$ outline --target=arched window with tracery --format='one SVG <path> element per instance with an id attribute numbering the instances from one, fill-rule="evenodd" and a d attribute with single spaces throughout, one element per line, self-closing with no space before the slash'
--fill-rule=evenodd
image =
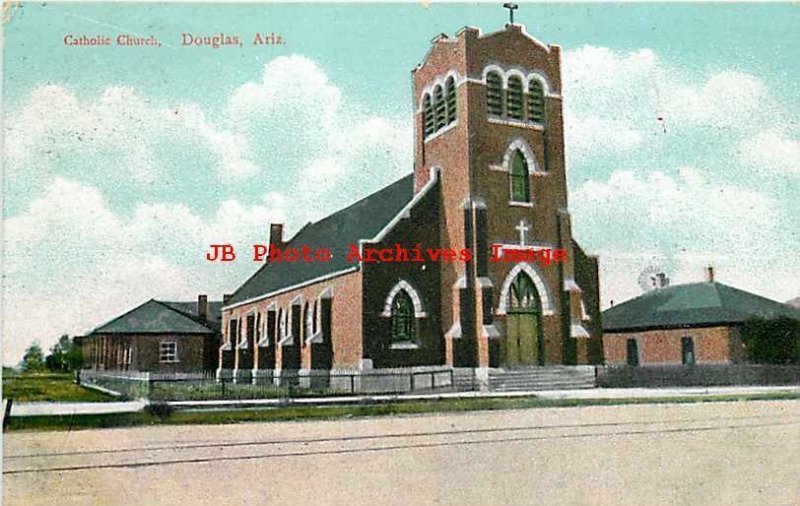
<path id="1" fill-rule="evenodd" d="M 423 98 L 423 122 L 424 136 L 427 137 L 434 133 L 435 128 L 433 110 L 430 94 L 426 93 Z"/>
<path id="2" fill-rule="evenodd" d="M 392 304 L 391 312 L 392 330 L 392 342 L 414 342 L 416 339 L 416 324 L 414 306 L 411 298 L 405 290 L 401 290 L 396 294 Z"/>
<path id="3" fill-rule="evenodd" d="M 442 85 L 437 85 L 434 89 L 434 94 L 433 104 L 434 112 L 435 132 L 445 126 L 446 118 L 446 105 L 444 99 Z"/>
<path id="4" fill-rule="evenodd" d="M 533 78 L 529 84 L 528 118 L 531 121 L 539 123 L 545 123 L 545 110 L 544 89 L 542 83 L 539 79 Z"/>
<path id="5" fill-rule="evenodd" d="M 511 200 L 515 202 L 530 202 L 529 173 L 528 163 L 520 149 L 516 149 L 511 157 L 509 171 Z"/>
<path id="6" fill-rule="evenodd" d="M 520 272 L 510 285 L 508 306 L 510 312 L 531 311 L 540 311 L 540 303 L 538 295 L 533 282 L 529 276 L 523 272 Z"/>
<path id="7" fill-rule="evenodd" d="M 454 78 L 451 76 L 446 80 L 445 87 L 446 111 L 446 122 L 448 125 L 456 121 L 457 115 L 457 106 L 455 82 Z"/>
<path id="8" fill-rule="evenodd" d="M 496 116 L 502 116 L 503 112 L 502 95 L 503 97 L 503 81 L 501 76 L 499 73 L 492 71 L 487 74 L 486 81 L 486 94 L 487 110 L 488 114 Z"/>
<path id="9" fill-rule="evenodd" d="M 524 109 L 523 102 L 523 84 L 521 78 L 517 76 L 511 76 L 508 80 L 507 103 L 507 113 L 508 117 L 519 120 L 523 119 L 523 113 Z"/>

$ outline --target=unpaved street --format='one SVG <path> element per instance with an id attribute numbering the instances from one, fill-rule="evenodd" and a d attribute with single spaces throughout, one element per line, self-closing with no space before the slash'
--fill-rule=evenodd
<path id="1" fill-rule="evenodd" d="M 12 433 L 4 438 L 4 503 L 10 505 L 49 504 L 223 505 L 264 504 L 709 504 L 800 504 L 800 401 L 737 402 L 541 409 L 315 422 L 292 422 L 207 426 L 175 426 L 40 433 Z"/>

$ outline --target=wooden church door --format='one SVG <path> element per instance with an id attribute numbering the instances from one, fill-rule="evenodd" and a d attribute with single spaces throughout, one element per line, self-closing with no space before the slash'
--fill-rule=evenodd
<path id="1" fill-rule="evenodd" d="M 524 273 L 520 273 L 512 282 L 509 293 L 509 308 L 506 318 L 506 342 L 505 365 L 509 366 L 543 364 L 541 317 L 541 308 L 539 298 L 532 280 Z"/>

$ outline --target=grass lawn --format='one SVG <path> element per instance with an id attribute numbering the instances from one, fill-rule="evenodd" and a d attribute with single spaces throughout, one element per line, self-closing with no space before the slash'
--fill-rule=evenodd
<path id="1" fill-rule="evenodd" d="M 3 375 L 2 394 L 3 399 L 12 399 L 16 402 L 50 401 L 73 402 L 99 402 L 116 400 L 112 396 L 74 384 L 74 376 L 70 374 L 49 374 L 21 374 Z"/>
<path id="2" fill-rule="evenodd" d="M 322 419 L 326 420 L 359 417 L 405 415 L 444 412 L 542 408 L 607 405 L 662 403 L 682 403 L 763 400 L 779 400 L 800 399 L 797 393 L 778 393 L 738 395 L 695 396 L 660 398 L 609 399 L 568 399 L 558 400 L 533 397 L 511 398 L 474 398 L 427 401 L 392 402 L 382 404 L 326 406 L 287 406 L 257 409 L 227 409 L 200 411 L 177 411 L 165 416 L 158 416 L 147 411 L 135 413 L 94 415 L 12 417 L 6 430 L 70 430 L 82 428 L 102 428 L 170 424 L 217 424 Z"/>

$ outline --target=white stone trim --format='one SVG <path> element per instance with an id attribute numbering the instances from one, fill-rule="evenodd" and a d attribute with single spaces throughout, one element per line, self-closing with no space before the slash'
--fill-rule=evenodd
<path id="1" fill-rule="evenodd" d="M 487 122 L 492 123 L 510 126 L 525 128 L 540 131 L 544 131 L 544 126 L 539 123 L 530 122 L 526 120 L 514 119 L 512 118 L 500 117 L 493 115 L 487 115 Z"/>
<path id="2" fill-rule="evenodd" d="M 509 205 L 513 207 L 520 207 L 531 208 L 535 207 L 533 202 L 529 202 L 517 201 L 509 200 Z"/>
<path id="3" fill-rule="evenodd" d="M 508 78 L 513 75 L 521 79 L 524 93 L 529 95 L 529 88 L 531 80 L 535 78 L 541 82 L 542 84 L 545 97 L 561 98 L 561 94 L 553 93 L 550 81 L 542 71 L 538 69 L 529 70 L 518 66 L 504 66 L 498 62 L 491 62 L 484 67 L 480 84 L 487 85 L 487 79 L 489 72 L 494 71 L 500 74 L 502 81 L 504 90 L 508 90 Z"/>
<path id="4" fill-rule="evenodd" d="M 563 289 L 566 291 L 575 291 L 582 292 L 582 289 L 580 287 L 573 278 L 565 278 L 564 281 Z"/>
<path id="5" fill-rule="evenodd" d="M 348 267 L 348 268 L 305 281 L 258 296 L 232 305 L 223 307 L 222 310 L 230 310 L 284 293 L 307 286 L 315 284 L 347 274 L 357 271 L 359 266 Z"/>
<path id="6" fill-rule="evenodd" d="M 312 335 L 307 337 L 305 341 L 307 345 L 308 344 L 319 344 L 323 343 L 322 335 L 323 335 L 321 331 L 317 331 L 317 332 L 312 334 Z"/>
<path id="7" fill-rule="evenodd" d="M 505 315 L 507 311 L 507 301 L 509 294 L 510 286 L 513 281 L 520 272 L 525 272 L 532 280 L 539 294 L 540 300 L 542 307 L 542 315 L 547 316 L 557 314 L 553 301 L 552 296 L 543 278 L 539 273 L 537 267 L 526 262 L 520 262 L 514 266 L 506 277 L 501 289 L 499 306 L 495 314 L 501 315 Z"/>
<path id="8" fill-rule="evenodd" d="M 525 140 L 519 137 L 511 142 L 507 147 L 504 154 L 502 164 L 504 170 L 510 173 L 510 168 L 511 154 L 518 150 L 521 151 L 528 165 L 528 169 L 529 175 L 535 172 L 543 172 L 536 163 L 536 161 L 532 151 Z"/>
<path id="9" fill-rule="evenodd" d="M 493 287 L 493 284 L 490 278 L 485 276 L 479 276 L 477 279 L 477 283 L 480 288 L 489 288 Z"/>
<path id="10" fill-rule="evenodd" d="M 445 334 L 445 338 L 458 339 L 462 337 L 462 332 L 461 328 L 460 321 L 455 321 L 449 330 Z"/>
<path id="11" fill-rule="evenodd" d="M 527 250 L 531 249 L 535 251 L 543 250 L 548 249 L 553 250 L 554 246 L 550 244 L 546 243 L 523 245 L 516 243 L 509 244 L 497 243 L 492 243 L 491 247 L 492 246 L 499 246 L 501 251 L 507 249 L 512 249 Z"/>
<path id="12" fill-rule="evenodd" d="M 488 74 L 493 71 L 500 74 L 503 89 L 505 90 L 507 87 L 507 78 L 506 71 L 502 67 L 495 63 L 489 63 L 484 67 L 482 75 L 481 84 L 486 85 L 488 84 L 487 81 Z"/>
<path id="13" fill-rule="evenodd" d="M 423 309 L 420 297 L 415 289 L 405 280 L 401 279 L 391 290 L 385 300 L 383 312 L 381 314 L 382 317 L 392 317 L 391 310 L 393 301 L 397 294 L 402 290 L 406 292 L 411 298 L 414 308 L 416 318 L 426 317 L 427 315 Z"/>
<path id="14" fill-rule="evenodd" d="M 570 334 L 572 338 L 590 338 L 591 336 L 582 324 L 578 323 L 572 323 L 571 326 L 571 332 Z"/>
<path id="15" fill-rule="evenodd" d="M 459 124 L 459 120 L 457 116 L 456 120 L 440 129 L 432 134 L 424 138 L 424 144 L 437 138 L 455 128 Z"/>
<path id="16" fill-rule="evenodd" d="M 417 349 L 420 347 L 418 343 L 409 341 L 405 341 L 403 342 L 396 342 L 391 344 L 390 349 L 408 350 Z"/>
<path id="17" fill-rule="evenodd" d="M 488 324 L 490 325 L 482 324 L 483 337 L 490 339 L 496 339 L 501 337 L 500 331 L 496 328 L 494 324 Z"/>
<path id="18" fill-rule="evenodd" d="M 586 310 L 586 306 L 584 301 L 582 297 L 580 301 L 581 309 L 581 317 L 582 321 L 591 321 L 591 317 Z"/>
<path id="19" fill-rule="evenodd" d="M 443 91 L 443 98 L 446 91 L 446 83 L 449 78 L 452 77 L 454 82 L 454 88 L 456 89 L 467 80 L 461 77 L 456 69 L 451 69 L 443 75 L 438 76 L 426 86 L 423 89 L 420 93 L 417 103 L 418 110 L 420 113 L 423 109 L 423 102 L 425 95 L 430 95 L 433 106 L 433 93 L 436 86 L 441 86 Z"/>

